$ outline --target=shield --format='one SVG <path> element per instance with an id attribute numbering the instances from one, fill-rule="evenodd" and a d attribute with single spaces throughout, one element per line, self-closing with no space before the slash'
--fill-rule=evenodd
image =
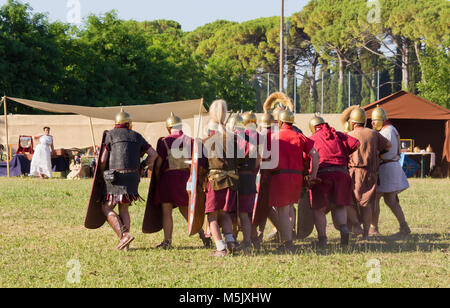
<path id="1" fill-rule="evenodd" d="M 100 170 L 99 165 L 103 154 L 106 149 L 105 140 L 107 132 L 108 131 L 104 131 L 102 139 L 102 143 L 100 151 L 97 165 L 95 169 L 92 188 L 87 212 L 85 220 L 85 227 L 89 229 L 97 229 L 103 226 L 106 221 L 106 218 L 102 210 L 104 183 L 103 175 L 99 174 Z"/>
<path id="2" fill-rule="evenodd" d="M 260 171 L 257 176 L 256 182 L 257 184 L 257 192 L 255 200 L 252 223 L 254 225 L 259 225 L 267 220 L 268 215 L 270 210 L 269 202 L 270 186 L 271 180 L 271 176 L 269 172 Z"/>
<path id="3" fill-rule="evenodd" d="M 299 202 L 298 206 L 297 229 L 297 239 L 304 239 L 311 235 L 313 231 L 314 227 L 314 216 L 310 201 L 310 191 L 307 187 L 302 188 L 302 193 Z"/>
<path id="4" fill-rule="evenodd" d="M 156 192 L 157 182 L 157 174 L 154 172 L 152 172 L 151 180 L 147 199 L 146 206 L 143 223 L 142 230 L 143 233 L 148 234 L 157 233 L 163 229 L 163 222 L 162 224 L 163 219 L 162 208 L 161 204 L 154 204 L 153 200 Z M 153 167 L 153 170 L 155 170 L 156 162 L 155 160 Z"/>
<path id="5" fill-rule="evenodd" d="M 196 139 L 194 143 L 192 155 L 192 161 L 190 177 L 187 183 L 186 187 L 189 197 L 188 227 L 189 235 L 190 236 L 197 234 L 202 228 L 204 223 L 205 217 L 205 206 L 206 196 L 204 190 L 203 191 L 204 176 L 199 173 L 199 152 L 201 148 L 201 140 Z"/>

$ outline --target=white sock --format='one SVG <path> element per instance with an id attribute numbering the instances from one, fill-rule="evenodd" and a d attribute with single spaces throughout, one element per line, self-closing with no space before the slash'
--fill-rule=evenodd
<path id="1" fill-rule="evenodd" d="M 222 240 L 218 241 L 215 241 L 217 251 L 222 251 L 226 249 L 226 245 L 224 241 Z"/>

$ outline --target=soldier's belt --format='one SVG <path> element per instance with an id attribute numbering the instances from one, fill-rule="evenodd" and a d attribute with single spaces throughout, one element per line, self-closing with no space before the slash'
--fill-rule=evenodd
<path id="1" fill-rule="evenodd" d="M 328 167 L 321 168 L 318 170 L 318 174 L 329 173 L 334 172 L 338 172 L 349 173 L 348 168 L 344 166 L 332 166 Z"/>
<path id="2" fill-rule="evenodd" d="M 218 179 L 216 178 L 230 177 L 235 178 L 238 176 L 235 170 L 231 170 L 225 171 L 227 170 L 221 170 L 214 169 L 210 170 L 208 177 L 209 180 Z"/>
<path id="3" fill-rule="evenodd" d="M 276 171 L 271 174 L 273 176 L 283 174 L 295 174 L 302 175 L 302 171 L 290 169 L 284 169 Z"/>

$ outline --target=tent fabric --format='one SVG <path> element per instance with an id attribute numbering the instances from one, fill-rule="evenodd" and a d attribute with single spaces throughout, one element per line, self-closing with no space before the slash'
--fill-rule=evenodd
<path id="1" fill-rule="evenodd" d="M 123 106 L 124 110 L 131 115 L 133 122 L 150 123 L 165 121 L 170 115 L 172 111 L 178 116 L 182 118 L 191 118 L 200 113 L 206 113 L 202 99 L 193 100 L 156 104 L 133 106 Z M 117 114 L 121 111 L 122 106 L 114 107 L 92 107 L 69 105 L 48 103 L 18 98 L 6 97 L 10 100 L 30 107 L 49 112 L 57 113 L 76 114 L 83 115 L 88 117 L 109 120 L 113 120 Z"/>
<path id="2" fill-rule="evenodd" d="M 77 148 L 81 149 L 85 148 L 92 147 L 92 139 L 90 131 L 89 119 L 87 117 L 78 115 L 8 115 L 9 137 L 9 144 L 13 144 L 13 149 L 17 150 L 17 145 L 20 135 L 34 136 L 42 134 L 44 125 L 51 127 L 51 133 L 54 138 L 54 145 L 56 149 L 64 148 L 65 149 Z M 155 147 L 159 138 L 168 134 L 165 122 L 147 123 L 133 123 L 133 129 L 141 134 L 149 143 Z M 182 119 L 185 126 L 183 129 L 186 134 L 190 136 L 195 136 L 206 137 L 206 129 L 209 118 L 207 115 L 202 118 L 201 132 L 199 136 L 198 131 L 198 123 L 192 118 Z M 101 140 L 103 132 L 114 128 L 114 120 L 92 119 L 95 143 L 98 146 Z M 314 116 L 314 114 L 297 114 L 295 118 L 296 125 L 303 131 L 306 136 L 310 136 L 309 122 Z M 329 124 L 338 130 L 342 131 L 339 114 L 326 114 L 322 116 Z M 6 144 L 4 129 L 0 129 L 0 144 Z M 4 127 L 4 117 L 0 116 L 0 127 Z M 256 116 L 260 118 L 262 114 Z"/>
<path id="3" fill-rule="evenodd" d="M 371 118 L 371 114 L 374 108 L 378 105 L 385 109 L 390 119 L 413 119 L 436 120 L 450 120 L 450 110 L 413 94 L 404 91 L 400 91 L 378 101 L 363 107 L 367 114 L 368 118 Z"/>

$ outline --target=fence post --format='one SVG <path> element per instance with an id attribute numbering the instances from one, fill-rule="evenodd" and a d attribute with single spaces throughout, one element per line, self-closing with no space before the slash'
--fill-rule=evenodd
<path id="1" fill-rule="evenodd" d="M 351 72 L 349 72 L 349 78 L 348 93 L 348 107 L 352 106 L 351 105 Z"/>
<path id="2" fill-rule="evenodd" d="M 377 71 L 377 101 L 380 100 L 380 71 Z"/>
<path id="3" fill-rule="evenodd" d="M 322 94 L 321 101 L 321 114 L 325 113 L 324 112 L 324 73 L 322 70 L 322 79 L 321 90 Z"/>

